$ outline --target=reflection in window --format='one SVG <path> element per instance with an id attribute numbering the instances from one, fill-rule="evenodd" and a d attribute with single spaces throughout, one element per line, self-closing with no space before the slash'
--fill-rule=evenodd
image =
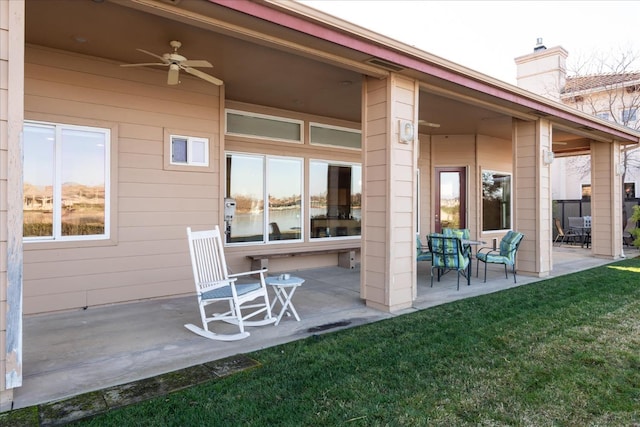
<path id="1" fill-rule="evenodd" d="M 635 183 L 624 183 L 624 186 L 625 198 L 634 198 L 636 197 L 635 192 Z"/>
<path id="2" fill-rule="evenodd" d="M 302 160 L 293 158 L 270 157 L 246 154 L 227 154 L 226 159 L 226 195 L 236 200 L 236 211 L 227 233 L 227 243 L 264 242 L 301 239 L 302 227 Z M 268 208 L 265 213 L 265 200 L 268 200 Z"/>
<path id="3" fill-rule="evenodd" d="M 440 174 L 440 219 L 441 227 L 454 229 L 461 228 L 462 218 L 461 208 L 462 206 L 462 200 L 460 192 L 461 186 L 461 174 L 457 171 L 442 171 Z"/>
<path id="4" fill-rule="evenodd" d="M 309 174 L 310 190 L 310 232 L 312 238 L 322 238 L 352 236 L 361 236 L 361 207 L 362 177 L 360 165 L 340 164 L 335 164 L 319 161 L 311 161 Z"/>
<path id="5" fill-rule="evenodd" d="M 582 200 L 585 201 L 589 201 L 591 198 L 591 185 L 589 184 L 582 184 L 581 188 L 581 192 Z"/>
<path id="6" fill-rule="evenodd" d="M 110 135 L 109 130 L 104 129 L 48 124 L 25 123 L 24 136 L 23 232 L 26 240 L 68 240 L 104 238 L 108 237 L 108 223 L 107 216 L 109 199 L 107 182 L 109 173 L 108 158 Z"/>
<path id="7" fill-rule="evenodd" d="M 626 109 L 622 110 L 621 116 L 622 124 L 626 126 L 628 126 L 631 122 L 635 122 L 637 119 L 637 113 L 638 107 L 633 107 L 635 108 Z"/>
<path id="8" fill-rule="evenodd" d="M 511 228 L 511 174 L 488 171 L 482 171 L 482 178 L 483 208 L 483 231 L 503 230 Z"/>

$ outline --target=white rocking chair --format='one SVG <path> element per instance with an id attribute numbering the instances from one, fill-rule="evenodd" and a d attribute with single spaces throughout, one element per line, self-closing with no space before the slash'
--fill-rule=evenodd
<path id="1" fill-rule="evenodd" d="M 203 327 L 201 328 L 193 324 L 185 324 L 186 328 L 195 333 L 204 337 L 217 340 L 232 341 L 247 338 L 251 334 L 244 330 L 245 326 L 261 326 L 275 323 L 276 318 L 272 316 L 264 276 L 267 269 L 234 274 L 228 274 L 223 248 L 222 238 L 218 225 L 212 230 L 192 232 L 190 227 L 187 228 L 189 247 L 198 301 Z M 208 324 L 215 321 L 222 321 L 239 326 L 239 332 L 234 334 L 215 333 L 209 330 Z M 229 310 L 223 313 L 218 313 L 207 316 L 205 309 L 208 305 L 221 302 L 228 302 Z M 260 277 L 255 282 L 240 284 L 236 283 L 238 277 L 251 275 Z M 262 313 L 266 313 L 262 319 L 251 321 L 247 320 Z M 244 304 L 257 299 L 262 301 L 248 305 Z M 249 313 L 243 315 L 241 309 L 250 309 Z"/>

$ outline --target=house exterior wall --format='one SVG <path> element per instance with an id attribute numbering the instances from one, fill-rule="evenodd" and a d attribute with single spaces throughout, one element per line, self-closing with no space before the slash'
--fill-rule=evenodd
<path id="1" fill-rule="evenodd" d="M 223 224 L 221 213 L 225 174 L 225 152 L 257 153 L 267 155 L 288 155 L 304 158 L 304 169 L 308 171 L 310 159 L 333 160 L 343 162 L 362 163 L 361 151 L 309 145 L 309 121 L 359 130 L 359 124 L 229 101 L 225 102 L 223 90 L 209 84 L 185 80 L 178 88 L 167 87 L 164 72 L 142 69 L 122 71 L 118 64 L 37 47 L 29 47 L 26 60 L 25 119 L 30 120 L 111 128 L 112 134 L 112 192 L 111 239 L 107 241 L 63 242 L 29 242 L 25 244 L 25 313 L 30 314 L 192 293 L 193 285 L 185 228 L 204 229 Z M 304 121 L 304 144 L 296 144 L 235 136 L 224 136 L 224 108 L 235 109 L 290 118 Z M 165 149 L 169 133 L 210 138 L 210 168 L 167 167 Z M 230 246 L 225 249 L 228 264 L 233 271 L 245 271 L 251 266 L 246 254 L 257 254 L 282 249 L 309 248 L 309 229 L 305 226 L 305 240 L 294 243 L 282 243 Z M 337 265 L 337 253 L 299 258 L 280 258 L 269 261 L 269 272 Z M 359 237 L 310 243 L 317 249 L 359 245 Z M 309 182 L 305 179 L 304 196 L 309 195 Z"/>
<path id="2" fill-rule="evenodd" d="M 220 96 L 216 87 L 208 86 L 206 90 L 196 91 L 184 84 L 181 91 L 166 87 L 164 73 L 143 69 L 122 73 L 119 65 L 84 57 L 33 47 L 27 49 L 25 76 L 25 119 L 104 127 L 112 129 L 112 192 L 111 239 L 106 241 L 43 243 L 28 242 L 24 246 L 24 305 L 26 314 L 68 309 L 147 298 L 183 294 L 191 291 L 192 285 L 185 228 L 189 226 L 210 226 L 217 222 L 220 190 L 219 165 Z M 166 130 L 210 138 L 211 171 L 164 170 L 163 154 Z"/>
<path id="3" fill-rule="evenodd" d="M 609 119 L 633 128 L 638 128 L 639 120 L 622 123 L 622 110 L 637 107 L 639 102 L 634 101 L 634 93 L 629 94 L 622 88 L 610 88 L 606 89 L 601 88 L 582 94 L 584 101 L 576 102 L 572 96 L 560 99 L 564 104 L 592 114 L 609 113 Z M 561 200 L 578 200 L 582 198 L 582 186 L 591 184 L 592 174 L 582 172 L 583 168 L 578 167 L 585 162 L 566 159 L 557 159 L 552 168 L 554 179 L 560 185 L 554 186 L 554 199 Z M 638 195 L 640 188 L 640 151 L 636 148 L 629 153 L 625 177 L 625 183 L 633 183 Z M 640 119 L 640 111 L 637 115 Z"/>
<path id="4" fill-rule="evenodd" d="M 365 183 L 363 213 L 364 238 L 361 273 L 361 289 L 367 305 L 385 311 L 394 311 L 411 306 L 416 292 L 416 267 L 415 258 L 416 208 L 416 137 L 407 143 L 401 143 L 399 136 L 399 121 L 403 119 L 417 124 L 418 84 L 413 80 L 394 75 L 387 79 L 365 79 L 363 124 L 364 142 L 363 152 L 364 158 L 363 179 Z"/>
<path id="5" fill-rule="evenodd" d="M 432 166 L 429 172 L 432 180 L 432 188 L 435 190 L 435 175 L 434 170 L 438 167 L 466 167 L 466 211 L 465 213 L 466 225 L 474 235 L 478 233 L 477 196 L 478 181 L 477 168 L 477 147 L 475 135 L 438 135 L 432 137 L 431 154 Z M 435 192 L 430 194 L 432 206 L 436 207 Z M 435 230 L 435 220 L 432 216 L 431 225 L 431 230 Z"/>
<path id="6" fill-rule="evenodd" d="M 0 412 L 10 409 L 13 398 L 13 389 L 22 385 L 22 231 L 22 217 L 20 208 L 22 199 L 21 176 L 22 158 L 21 135 L 23 112 L 23 82 L 22 78 L 24 65 L 24 1 L 0 1 L 0 379 Z"/>
<path id="7" fill-rule="evenodd" d="M 498 243 L 506 232 L 504 231 L 482 231 L 482 179 L 481 175 L 483 171 L 490 171 L 508 173 L 512 174 L 512 185 L 513 185 L 513 145 L 512 141 L 483 135 L 477 135 L 477 157 L 476 180 L 477 195 L 476 198 L 478 208 L 474 211 L 478 217 L 476 222 L 478 233 L 477 238 L 483 241 L 487 242 L 488 246 L 492 246 L 493 239 L 497 239 Z M 512 227 L 515 227 L 514 216 L 514 208 L 513 204 L 515 199 L 514 188 L 516 187 L 512 186 L 512 192 L 511 196 L 512 204 L 511 208 L 512 222 Z"/>
<path id="8" fill-rule="evenodd" d="M 622 116 L 622 110 L 637 107 L 637 95 L 633 92 L 627 92 L 625 88 L 620 86 L 599 87 L 581 91 L 562 94 L 566 83 L 566 59 L 569 53 L 560 46 L 548 49 L 541 50 L 516 58 L 517 70 L 517 82 L 518 86 L 590 114 L 605 114 L 609 116 L 601 118 L 619 123 L 634 129 L 638 129 L 639 120 L 624 122 Z M 568 158 L 557 158 L 552 167 L 553 195 L 553 200 L 580 200 L 582 196 L 582 185 L 591 185 L 591 174 L 583 172 L 588 171 L 588 167 L 583 167 L 585 161 Z M 640 153 L 637 149 L 629 156 L 634 160 L 628 162 L 625 177 L 625 183 L 634 183 L 637 193 L 640 182 Z"/>

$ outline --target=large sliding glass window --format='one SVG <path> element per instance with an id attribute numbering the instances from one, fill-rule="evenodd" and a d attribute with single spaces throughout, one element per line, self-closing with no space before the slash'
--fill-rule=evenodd
<path id="1" fill-rule="evenodd" d="M 104 239 L 109 237 L 109 161 L 110 131 L 105 129 L 56 124 L 27 122 L 24 126 L 23 195 L 23 234 L 26 241 Z"/>
<path id="2" fill-rule="evenodd" d="M 331 238 L 351 236 L 361 236 L 361 206 L 362 184 L 362 170 L 360 165 L 321 161 L 311 161 L 309 174 L 310 190 L 310 228 L 311 238 Z"/>
<path id="3" fill-rule="evenodd" d="M 300 240 L 302 235 L 302 212 L 303 164 L 302 159 L 259 155 L 229 153 L 226 157 L 226 196 L 236 200 L 236 211 L 227 233 L 227 243 L 266 242 Z"/>
<path id="4" fill-rule="evenodd" d="M 482 171 L 482 183 L 483 205 L 482 204 L 483 231 L 506 230 L 511 228 L 511 174 L 490 171 Z"/>

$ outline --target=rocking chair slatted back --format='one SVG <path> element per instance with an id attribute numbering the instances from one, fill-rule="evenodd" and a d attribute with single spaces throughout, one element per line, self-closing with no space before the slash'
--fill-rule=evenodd
<path id="1" fill-rule="evenodd" d="M 190 236 L 192 252 L 191 256 L 193 260 L 193 273 L 200 292 L 204 292 L 212 289 L 218 286 L 225 286 L 229 283 L 224 282 L 228 276 L 221 235 L 218 229 L 195 232 L 191 232 Z"/>

